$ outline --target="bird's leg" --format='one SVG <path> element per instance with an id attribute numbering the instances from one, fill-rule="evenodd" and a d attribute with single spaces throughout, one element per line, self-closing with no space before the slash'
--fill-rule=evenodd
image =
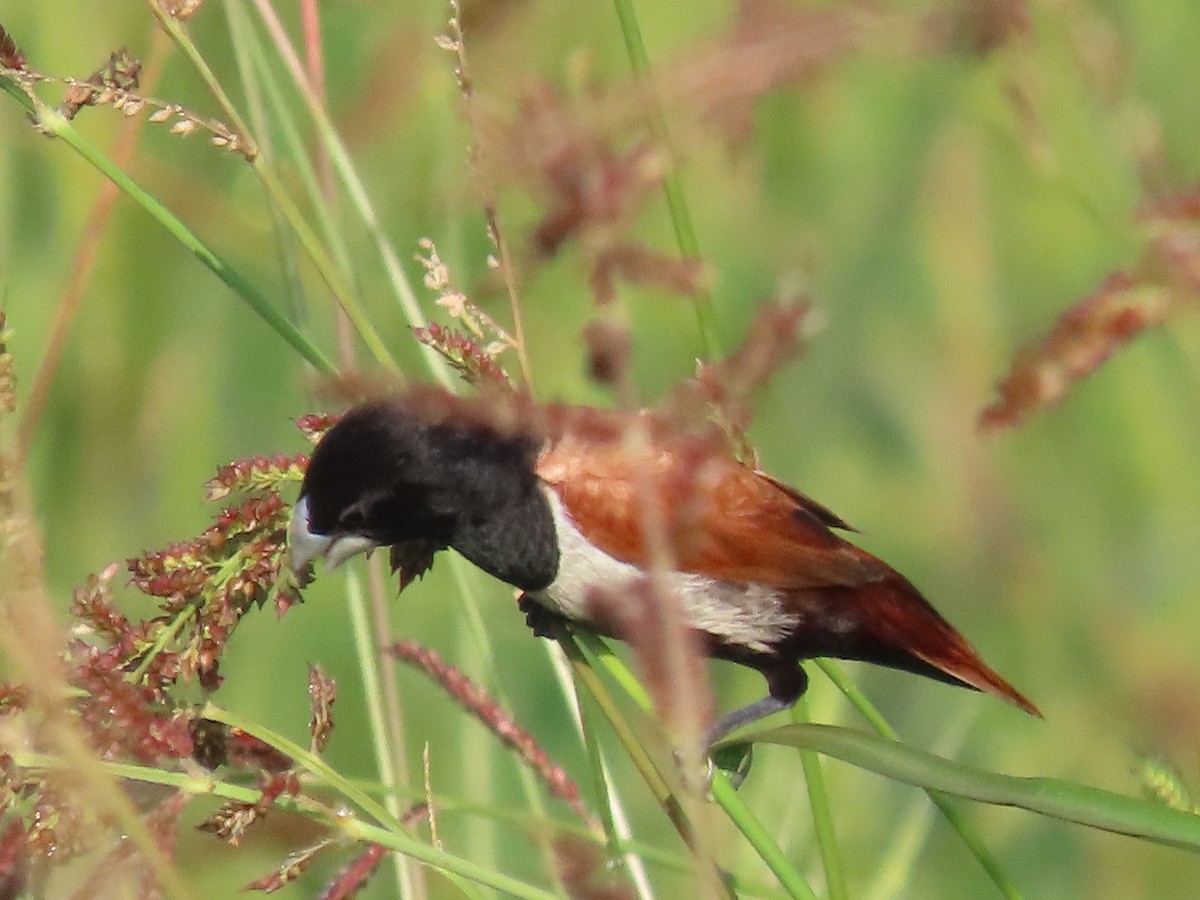
<path id="1" fill-rule="evenodd" d="M 536 636 L 556 640 L 565 634 L 570 620 L 565 616 L 545 606 L 534 599 L 527 592 L 523 592 L 518 599 L 518 607 L 525 615 L 527 624 Z"/>
<path id="2" fill-rule="evenodd" d="M 738 729 L 775 713 L 789 708 L 797 702 L 807 688 L 808 681 L 806 673 L 798 664 L 789 662 L 766 669 L 761 669 L 768 682 L 768 695 L 762 699 L 730 712 L 719 718 L 711 725 L 706 734 L 707 746 L 711 746 Z"/>
<path id="3" fill-rule="evenodd" d="M 715 721 L 706 734 L 706 744 L 711 746 L 738 729 L 775 713 L 786 709 L 793 705 L 793 701 L 788 701 L 768 695 L 766 697 L 730 712 Z"/>

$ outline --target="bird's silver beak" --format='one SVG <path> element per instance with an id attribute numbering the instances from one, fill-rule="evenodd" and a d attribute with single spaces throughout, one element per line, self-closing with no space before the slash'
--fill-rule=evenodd
<path id="1" fill-rule="evenodd" d="M 328 569 L 336 567 L 355 555 L 372 549 L 378 545 L 368 538 L 357 535 L 332 536 L 313 533 L 309 523 L 309 499 L 305 497 L 299 500 L 294 507 L 288 534 L 288 545 L 291 569 L 298 572 L 308 563 L 322 557 Z"/>

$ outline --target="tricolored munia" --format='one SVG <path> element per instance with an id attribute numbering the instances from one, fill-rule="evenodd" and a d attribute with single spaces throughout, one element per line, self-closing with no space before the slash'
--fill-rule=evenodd
<path id="1" fill-rule="evenodd" d="M 828 509 L 729 454 L 718 442 L 679 431 L 660 416 L 566 407 L 525 407 L 525 414 L 505 415 L 440 394 L 373 400 L 351 410 L 322 438 L 312 455 L 290 526 L 289 544 L 295 569 L 319 557 L 330 567 L 373 547 L 388 546 L 403 586 L 430 566 L 434 553 L 450 547 L 483 570 L 524 592 L 524 600 L 605 634 L 622 635 L 595 600 L 596 588 L 612 594 L 644 577 L 652 563 L 645 504 L 654 504 L 658 543 L 672 563 L 665 582 L 678 599 L 684 620 L 699 636 L 707 655 L 754 668 L 768 681 L 766 698 L 722 717 L 709 731 L 710 740 L 797 702 L 808 682 L 799 661 L 817 656 L 867 661 L 994 694 L 1037 716 L 1037 708 L 984 662 L 966 640 L 895 569 L 838 535 L 848 525 Z M 630 591 L 630 596 L 653 599 L 654 592 Z"/>

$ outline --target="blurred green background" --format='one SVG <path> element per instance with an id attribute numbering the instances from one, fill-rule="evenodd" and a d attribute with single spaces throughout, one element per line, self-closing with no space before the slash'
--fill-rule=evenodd
<path id="1" fill-rule="evenodd" d="M 1140 254 L 1134 211 L 1149 187 L 1188 186 L 1200 173 L 1200 21 L 1193 0 L 1032 3 L 1032 34 L 993 54 L 856 52 L 809 83 L 771 93 L 754 106 L 752 127 L 735 146 L 689 137 L 683 176 L 704 254 L 719 276 L 714 295 L 725 347 L 732 348 L 782 276 L 801 277 L 827 322 L 801 361 L 782 372 L 760 399 L 754 435 L 766 469 L 830 506 L 862 530 L 861 543 L 905 572 L 998 670 L 1042 707 L 1040 722 L 988 698 L 900 674 L 857 667 L 855 676 L 909 742 L 1000 772 L 1058 776 L 1134 794 L 1136 753 L 1162 755 L 1200 789 L 1200 321 L 1186 315 L 1136 341 L 1053 411 L 1010 433 L 981 437 L 974 423 L 1017 350 L 1047 332 L 1057 314 Z M 65 608 L 72 587 L 109 563 L 199 532 L 208 519 L 201 486 L 220 463 L 248 454 L 305 449 L 289 419 L 320 407 L 299 357 L 138 208 L 123 198 L 106 229 L 32 449 L 28 474 L 45 537 L 50 586 Z M 432 43 L 447 15 L 440 3 L 322 3 L 331 108 L 401 260 L 429 235 L 468 290 L 483 276 L 488 245 L 466 162 L 469 137 L 447 55 Z M 8 310 L 21 385 L 33 383 L 101 178 L 66 147 L 36 135 L 13 100 L 0 102 L 0 301 Z M 319 661 L 341 684 L 329 759 L 345 773 L 375 777 L 342 580 L 324 577 L 282 622 L 268 612 L 249 615 L 229 648 L 219 702 L 304 741 L 307 730 L 306 664 Z M 832 762 L 825 764 L 854 897 L 957 898 L 995 893 L 980 868 L 918 791 Z M 1186 854 L 999 809 L 970 807 L 968 812 L 1027 897 L 1195 897 L 1200 861 Z M 482 1 L 467 4 L 468 49 L 482 103 L 511 118 L 518 91 L 536 80 L 625 79 L 629 65 L 610 5 Z M 287 309 L 272 222 L 255 178 L 240 158 L 147 126 L 129 171 L 263 291 Z M 144 3 L 0 0 L 0 19 L 39 70 L 84 76 L 121 45 L 144 57 L 154 28 Z M 510 759 L 418 674 L 400 673 L 414 783 L 428 742 L 435 790 L 489 804 L 523 806 Z M 538 394 L 547 399 L 607 403 L 585 376 L 580 331 L 591 315 L 582 261 L 571 251 L 526 276 L 521 291 Z M 570 772 L 585 780 L 586 767 L 548 666 L 503 586 L 473 576 L 501 671 L 496 690 Z M 627 290 L 638 382 L 649 400 L 692 371 L 702 342 L 686 300 Z M 393 633 L 423 641 L 472 674 L 483 670 L 445 562 L 393 605 Z M 763 749 L 743 792 L 793 856 L 821 883 L 803 783 L 794 754 Z M 205 835 L 183 841 L 182 861 L 218 897 L 263 874 L 312 829 L 280 815 L 235 852 Z M 728 26 L 733 3 L 638 3 L 651 60 L 667 61 Z M 422 371 L 371 244 L 346 214 L 355 283 L 384 338 L 419 378 Z M 449 812 L 443 821 L 448 848 L 540 881 L 541 860 L 521 834 Z M 211 0 L 188 27 L 238 99 L 224 4 Z M 173 52 L 155 95 L 207 113 L 214 109 L 190 68 Z M 618 766 L 639 834 L 678 851 L 675 839 L 626 766 Z M 503 197 L 509 241 L 524 249 L 538 212 L 518 190 Z M 333 354 L 328 302 L 308 270 L 306 330 Z M 713 664 L 723 708 L 755 698 L 758 676 Z M 810 699 L 817 720 L 858 724 L 831 686 L 816 676 Z M 101 147 L 111 147 L 121 118 L 111 110 L 84 110 L 77 126 Z M 675 244 L 661 203 L 649 204 L 637 235 L 668 252 Z M 315 895 L 333 860 L 285 891 L 285 897 Z M 468 291 L 505 321 L 504 297 Z M 388 897 L 393 881 L 381 873 L 367 895 Z M 730 838 L 729 865 L 744 854 Z"/>

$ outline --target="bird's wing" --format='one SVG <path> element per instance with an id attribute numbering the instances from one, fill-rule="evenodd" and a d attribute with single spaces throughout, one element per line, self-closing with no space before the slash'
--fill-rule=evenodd
<path id="1" fill-rule="evenodd" d="M 730 581 L 762 583 L 782 590 L 858 585 L 882 579 L 888 567 L 831 532 L 830 527 L 846 528 L 841 518 L 803 495 L 726 456 L 682 445 L 633 447 L 616 441 L 592 442 L 567 435 L 539 455 L 537 474 L 555 490 L 577 527 L 593 544 L 617 559 L 643 567 L 652 566 L 657 546 L 670 568 Z"/>

